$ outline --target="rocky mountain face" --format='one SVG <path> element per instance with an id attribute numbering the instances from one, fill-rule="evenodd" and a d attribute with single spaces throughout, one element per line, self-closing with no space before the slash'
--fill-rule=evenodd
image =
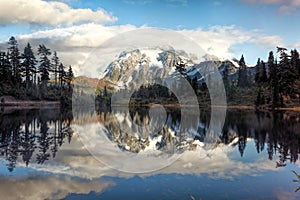
<path id="1" fill-rule="evenodd" d="M 101 81 L 107 82 L 113 85 L 115 90 L 122 89 L 127 87 L 131 87 L 135 88 L 143 83 L 151 83 L 151 80 L 154 80 L 158 78 L 165 78 L 171 75 L 176 74 L 175 69 L 175 65 L 183 64 L 186 66 L 190 66 L 195 65 L 186 53 L 172 50 L 153 49 L 149 50 L 150 49 L 142 50 L 138 49 L 130 51 L 126 52 L 122 52 L 119 57 L 108 66 Z"/>
<path id="2" fill-rule="evenodd" d="M 108 85 L 111 91 L 117 91 L 121 89 L 132 88 L 137 89 L 142 84 L 151 84 L 152 80 L 162 79 L 167 77 L 176 78 L 180 73 L 192 79 L 196 78 L 198 82 L 203 81 L 203 76 L 206 76 L 211 73 L 215 73 L 216 67 L 222 75 L 225 69 L 227 69 L 229 76 L 235 79 L 236 73 L 239 67 L 237 61 L 229 59 L 223 60 L 211 55 L 206 55 L 203 57 L 204 61 L 200 63 L 193 63 L 193 55 L 189 55 L 185 52 L 168 49 L 155 48 L 157 49 L 137 49 L 129 51 L 125 51 L 120 54 L 119 57 L 110 64 L 105 71 L 103 76 L 99 83 L 103 85 Z M 200 73 L 204 71 L 206 73 Z"/>

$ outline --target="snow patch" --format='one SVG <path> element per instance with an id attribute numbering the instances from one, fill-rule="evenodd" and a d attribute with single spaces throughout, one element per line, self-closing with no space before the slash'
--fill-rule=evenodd
<path id="1" fill-rule="evenodd" d="M 153 150 L 157 150 L 156 146 L 157 142 L 160 142 L 162 138 L 162 137 L 160 134 L 159 136 L 152 139 L 149 137 L 149 141 L 150 141 L 148 146 L 142 151 L 146 152 L 148 151 L 152 152 Z"/>
<path id="2" fill-rule="evenodd" d="M 204 143 L 199 141 L 200 140 L 194 140 L 193 144 L 197 145 L 198 146 L 203 147 L 204 145 Z"/>
<path id="3" fill-rule="evenodd" d="M 132 78 L 133 80 L 132 76 L 130 76 L 125 84 L 128 88 L 129 83 L 132 81 Z"/>
<path id="4" fill-rule="evenodd" d="M 150 58 L 150 66 L 155 65 L 153 66 L 161 67 L 162 69 L 163 65 L 162 62 L 157 60 L 157 59 L 159 55 L 160 52 L 161 54 L 162 50 L 158 49 L 152 49 L 154 50 L 147 49 L 143 49 L 145 50 L 141 50 L 141 53 L 146 55 L 146 56 Z"/>

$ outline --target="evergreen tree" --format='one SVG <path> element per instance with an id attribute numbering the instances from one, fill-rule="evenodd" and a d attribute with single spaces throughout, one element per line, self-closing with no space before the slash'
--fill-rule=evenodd
<path id="1" fill-rule="evenodd" d="M 279 85 L 279 76 L 280 78 L 279 71 L 279 67 L 277 63 L 277 59 L 276 61 L 274 57 L 273 51 L 270 51 L 269 54 L 268 60 L 269 78 L 271 95 L 272 103 L 272 108 L 280 106 L 280 102 Z"/>
<path id="2" fill-rule="evenodd" d="M 271 83 L 271 88 L 272 100 L 272 104 L 273 108 L 276 107 L 280 106 L 280 99 L 279 82 L 279 67 L 277 63 L 277 60 L 275 60 L 273 66 Z"/>
<path id="3" fill-rule="evenodd" d="M 54 80 L 55 84 L 56 84 L 58 80 L 57 81 L 58 76 L 57 78 L 59 63 L 60 65 L 59 57 L 58 59 L 57 53 L 58 52 L 54 51 L 52 59 L 52 69 L 54 73 L 54 77 L 55 81 Z"/>
<path id="4" fill-rule="evenodd" d="M 286 49 L 284 48 L 279 50 L 280 54 L 280 58 L 278 72 L 279 90 L 279 92 L 284 94 L 286 95 L 290 94 L 293 89 L 294 75 L 290 61 L 289 56 L 286 52 Z"/>
<path id="5" fill-rule="evenodd" d="M 18 90 L 21 83 L 20 68 L 20 54 L 18 46 L 18 43 L 14 36 L 10 37 L 8 44 L 9 44 L 8 53 L 8 55 L 9 61 L 12 67 L 12 72 L 13 80 L 14 84 L 16 84 Z"/>
<path id="6" fill-rule="evenodd" d="M 65 81 L 66 73 L 64 68 L 65 68 L 63 64 L 61 62 L 58 69 L 58 75 L 60 86 L 60 95 L 62 95 L 62 91 L 64 82 Z"/>
<path id="7" fill-rule="evenodd" d="M 240 87 L 244 87 L 248 86 L 248 79 L 246 65 L 245 60 L 243 55 L 242 55 L 240 60 L 239 61 L 238 79 L 238 86 Z"/>
<path id="8" fill-rule="evenodd" d="M 70 65 L 67 73 L 66 76 L 66 81 L 68 86 L 68 90 L 71 91 L 72 87 L 71 87 L 73 79 L 74 79 L 74 76 L 73 71 L 71 66 Z"/>
<path id="9" fill-rule="evenodd" d="M 266 82 L 267 80 L 267 76 L 265 63 L 262 61 L 261 60 L 260 67 L 260 82 Z"/>
<path id="10" fill-rule="evenodd" d="M 261 62 L 259 57 L 256 65 L 255 81 L 257 83 L 259 83 L 260 79 L 260 66 Z"/>
<path id="11" fill-rule="evenodd" d="M 30 43 L 29 42 L 25 48 L 24 47 L 24 52 L 22 55 L 23 60 L 22 65 L 24 69 L 25 82 L 26 86 L 25 94 L 27 95 L 28 89 L 32 84 L 34 79 L 33 77 L 34 77 L 36 72 L 36 68 L 35 66 L 36 62 L 37 62 L 31 47 Z M 32 77 L 31 81 L 30 78 L 30 77 Z"/>
<path id="12" fill-rule="evenodd" d="M 290 59 L 291 65 L 291 70 L 293 74 L 293 76 L 291 77 L 293 80 L 293 84 L 295 80 L 299 77 L 300 71 L 300 60 L 298 51 L 295 49 L 293 50 L 291 50 L 291 61 Z"/>
<path id="13" fill-rule="evenodd" d="M 270 81 L 272 81 L 274 72 L 275 62 L 273 51 L 270 51 L 269 53 L 268 62 L 269 78 Z"/>
<path id="14" fill-rule="evenodd" d="M 4 52 L 0 52 L 0 82 L 2 83 L 6 83 L 10 82 L 10 81 L 12 74 L 11 70 L 11 66 L 9 62 L 7 54 Z"/>
<path id="15" fill-rule="evenodd" d="M 40 77 L 43 87 L 45 88 L 47 84 L 50 79 L 49 76 L 49 72 L 51 69 L 51 65 L 50 61 L 48 57 L 49 56 L 51 55 L 50 49 L 46 48 L 46 46 L 42 44 L 43 45 L 39 45 L 38 51 L 38 55 L 40 55 L 40 64 L 39 69 Z"/>

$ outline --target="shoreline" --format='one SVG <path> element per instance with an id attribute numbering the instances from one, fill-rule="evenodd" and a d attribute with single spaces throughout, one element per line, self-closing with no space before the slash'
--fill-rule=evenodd
<path id="1" fill-rule="evenodd" d="M 43 101 L 37 100 L 39 101 L 29 100 L 18 100 L 16 101 L 11 101 L 3 103 L 0 102 L 0 108 L 19 109 L 26 109 L 53 108 L 60 108 L 60 102 L 58 101 L 49 101 L 41 100 Z M 243 105 L 209 105 L 206 107 L 202 106 L 199 108 L 210 108 L 212 107 L 217 108 L 238 109 L 265 111 L 272 111 L 272 109 L 270 108 L 257 109 L 255 106 Z M 180 108 L 181 107 L 195 107 L 200 105 L 182 105 L 174 103 L 168 103 L 166 104 L 162 103 L 159 105 L 162 105 L 166 107 Z M 297 107 L 279 107 L 274 109 L 274 111 L 300 111 L 300 106 L 295 106 Z M 153 103 L 149 103 L 145 104 L 137 104 L 135 105 L 131 104 L 128 106 L 141 107 L 147 107 L 152 106 L 155 104 Z M 121 105 L 116 105 L 122 107 L 127 105 L 119 104 Z"/>
<path id="2" fill-rule="evenodd" d="M 273 109 L 269 108 L 265 108 L 261 109 L 257 108 L 253 105 L 254 106 L 246 105 L 209 105 L 206 107 L 202 106 L 199 108 L 212 108 L 210 107 L 219 108 L 236 109 L 250 110 L 265 111 L 273 111 L 271 110 L 278 111 L 300 111 L 300 106 L 294 107 L 280 107 Z M 181 106 L 180 104 L 173 104 L 167 103 L 169 104 L 163 104 L 163 103 L 159 105 L 162 105 L 166 107 L 174 107 L 178 108 L 183 107 L 195 107 L 200 105 L 185 105 Z M 140 107 L 151 106 L 155 104 L 153 103 L 150 103 L 146 104 L 139 104 L 133 106 Z M 120 105 L 121 107 L 124 105 Z"/>
<path id="3" fill-rule="evenodd" d="M 60 102 L 58 101 L 47 101 L 43 100 L 41 101 L 23 100 L 18 100 L 16 101 L 12 101 L 1 103 L 0 101 L 0 108 L 18 109 L 26 109 L 43 108 L 60 108 Z"/>

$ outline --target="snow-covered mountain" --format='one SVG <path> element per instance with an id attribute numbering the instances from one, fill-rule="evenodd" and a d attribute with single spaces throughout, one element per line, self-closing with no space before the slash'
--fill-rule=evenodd
<path id="1" fill-rule="evenodd" d="M 175 77 L 179 75 L 179 71 L 175 69 L 179 67 L 184 68 L 183 73 L 193 79 L 196 77 L 198 81 L 202 81 L 203 77 L 211 73 L 215 73 L 217 68 L 221 75 L 226 68 L 230 76 L 234 77 L 239 67 L 236 59 L 221 59 L 215 56 L 207 54 L 203 56 L 203 62 L 197 63 L 194 62 L 193 55 L 190 55 L 183 51 L 179 51 L 172 49 L 153 48 L 151 49 L 138 49 L 122 52 L 117 59 L 110 63 L 106 70 L 105 70 L 101 81 L 111 86 L 112 90 L 116 90 L 128 88 L 130 87 L 136 89 L 142 84 L 149 83 L 153 80 L 161 79 L 169 77 Z M 200 73 L 204 71 L 206 73 Z"/>
<path id="2" fill-rule="evenodd" d="M 128 87 L 137 88 L 135 87 L 145 82 L 145 80 L 154 80 L 158 78 L 164 78 L 172 76 L 178 73 L 175 69 L 175 65 L 193 66 L 194 64 L 190 56 L 183 51 L 167 50 L 156 48 L 154 49 L 137 49 L 130 51 L 125 51 L 120 54 L 118 58 L 111 63 L 107 68 L 104 73 L 102 81 L 108 82 L 113 85 L 116 90 L 121 89 Z"/>

